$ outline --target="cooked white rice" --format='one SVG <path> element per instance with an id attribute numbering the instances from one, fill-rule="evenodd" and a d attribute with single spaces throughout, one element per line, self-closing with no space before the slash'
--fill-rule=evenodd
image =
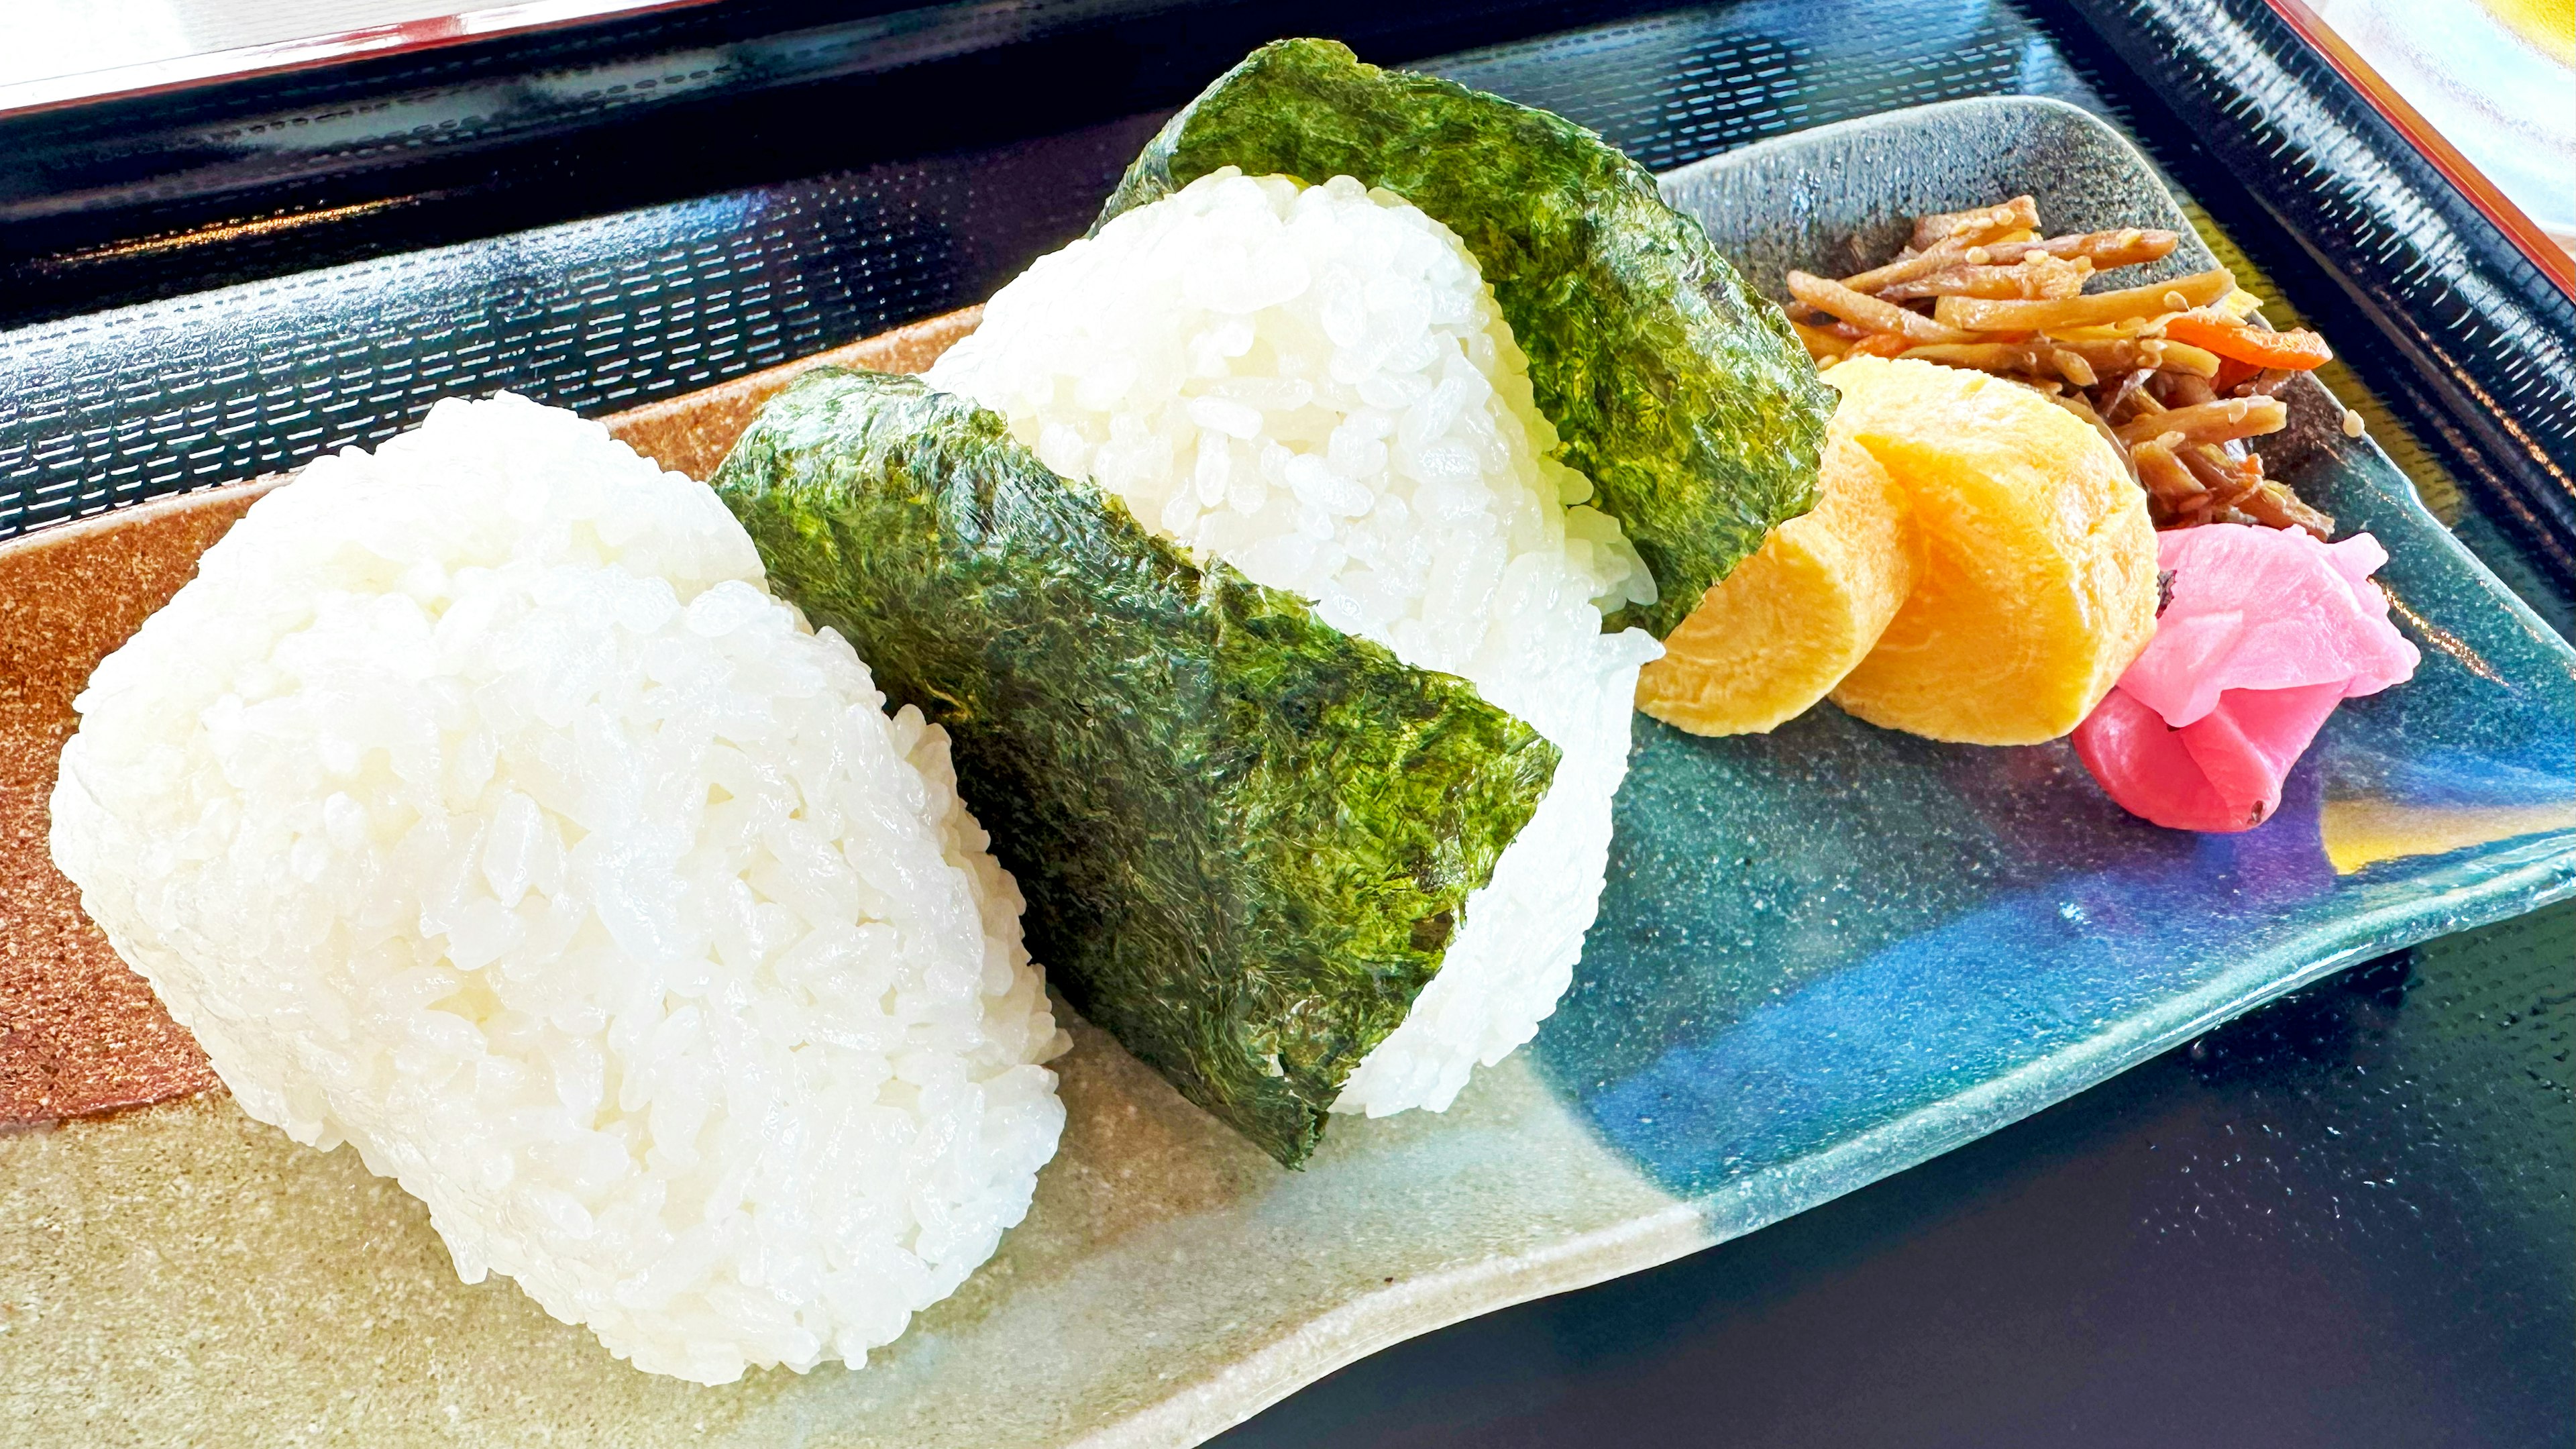
<path id="1" fill-rule="evenodd" d="M 1625 772 L 1636 671 L 1661 650 L 1643 631 L 1602 634 L 1603 608 L 1654 598 L 1654 583 L 1615 520 L 1584 504 L 1592 485 L 1556 458 L 1557 434 L 1534 404 L 1526 363 L 1472 257 L 1452 232 L 1399 197 L 1341 176 L 1315 188 L 1224 168 L 1039 261 L 990 301 L 980 328 L 929 371 L 930 383 L 993 407 L 1051 468 L 1113 490 L 1147 526 L 1262 583 L 1311 598 L 1326 623 L 1386 645 L 1410 664 L 1457 674 L 1558 745 L 1564 756 L 1548 796 L 1468 904 L 1442 967 L 1404 1022 L 1349 1078 L 1335 1110 L 1379 1114 L 1451 1103 L 1476 1063 L 1493 1063 L 1530 1038 L 1566 988 L 1603 884 L 1612 797 Z"/>
<path id="2" fill-rule="evenodd" d="M 592 423 L 508 396 L 439 404 L 419 431 L 313 463 L 206 553 L 198 576 L 93 675 L 52 801 L 54 855 L 112 941 L 198 1039 L 246 1112 L 322 1149 L 351 1141 L 368 1166 L 423 1198 L 465 1281 L 495 1270 L 641 1368 L 717 1384 L 756 1366 L 861 1361 L 964 1279 L 1023 1216 L 1064 1120 L 1045 1061 L 1064 1047 L 1018 926 L 1022 900 L 956 795 L 945 736 L 908 708 L 892 717 L 848 644 L 769 596 L 752 543 L 708 488 L 643 461 Z"/>

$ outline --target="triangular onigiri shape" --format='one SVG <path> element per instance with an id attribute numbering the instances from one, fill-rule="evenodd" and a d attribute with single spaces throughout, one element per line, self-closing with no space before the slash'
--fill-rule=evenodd
<path id="1" fill-rule="evenodd" d="M 1384 648 L 1324 626 L 1301 598 L 1253 584 L 1221 561 L 1202 565 L 1139 525 L 1113 495 L 1049 471 L 997 415 L 911 378 L 819 369 L 765 408 L 717 474 L 716 487 L 758 544 L 774 587 L 855 645 L 893 701 L 917 706 L 950 734 L 962 790 L 1028 898 L 1030 942 L 1071 1002 L 1203 1106 L 1290 1167 L 1307 1158 L 1350 1074 L 1399 1025 L 1436 974 L 1475 894 L 1548 793 L 1560 751 L 1454 676 L 1408 667 Z"/>
<path id="2" fill-rule="evenodd" d="M 352 1143 L 366 1166 L 419 1198 L 465 1283 L 497 1273 L 640 1369 L 713 1386 L 766 1366 L 861 1365 L 919 1312 L 956 1291 L 1023 1217 L 1065 1121 L 1046 1062 L 1067 1047 L 1020 934 L 1021 899 L 959 802 L 946 740 L 914 710 L 891 711 L 849 644 L 809 625 L 765 588 L 753 543 L 705 486 L 637 454 L 595 422 L 507 395 L 439 401 L 416 430 L 310 461 L 293 484 L 264 494 L 197 562 L 195 576 L 95 669 L 48 802 L 50 849 L 90 918 L 200 1045 L 242 1111 L 317 1149 Z"/>
<path id="3" fill-rule="evenodd" d="M 1665 205 L 1650 174 L 1593 133 L 1561 117 L 1427 76 L 1363 65 L 1339 42 L 1300 38 L 1266 45 L 1205 90 L 1149 143 L 1105 205 L 1100 224 L 1228 165 L 1255 177 L 1278 174 L 1319 185 L 1339 175 L 1394 192 L 1452 230 L 1475 258 L 1527 360 L 1537 404 L 1563 439 L 1563 461 L 1593 481 L 1597 507 L 1618 521 L 1654 576 L 1659 599 L 1612 610 L 1604 624 L 1666 635 L 1777 525 L 1812 506 L 1825 425 L 1835 403 L 1777 308 L 1752 293 L 1694 220 Z"/>

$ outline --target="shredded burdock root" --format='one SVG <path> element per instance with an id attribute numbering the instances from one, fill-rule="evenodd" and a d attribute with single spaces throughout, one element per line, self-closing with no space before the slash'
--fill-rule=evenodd
<path id="1" fill-rule="evenodd" d="M 2258 304 L 2224 268 L 2125 289 L 2086 292 L 2086 283 L 2101 273 L 2162 259 L 2179 244 L 2176 232 L 2136 228 L 2044 237 L 2034 199 L 2027 194 L 1992 206 L 1920 217 L 1895 260 L 1837 280 L 1794 271 L 1787 278 L 1796 333 L 1820 365 L 1855 355 L 1912 358 L 1992 373 L 2036 389 L 2099 432 L 2131 469 L 2159 529 L 2222 521 L 2302 529 L 2330 541 L 2335 523 L 2269 476 L 2247 441 L 2287 427 L 2288 410 L 2276 395 L 2288 378 L 2332 359 L 2324 340 L 2306 329 L 2275 332 L 2251 317 Z"/>

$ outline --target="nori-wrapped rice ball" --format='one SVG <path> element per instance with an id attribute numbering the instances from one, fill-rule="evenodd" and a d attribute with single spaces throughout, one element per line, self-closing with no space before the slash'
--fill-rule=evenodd
<path id="1" fill-rule="evenodd" d="M 1316 186 L 1340 175 L 1399 195 L 1454 232 L 1475 258 L 1527 360 L 1538 406 L 1563 439 L 1563 461 L 1593 481 L 1596 507 L 1619 521 L 1660 587 L 1657 601 L 1611 611 L 1604 627 L 1639 626 L 1662 638 L 1777 525 L 1812 507 L 1825 426 L 1835 403 L 1778 308 L 1753 293 L 1693 219 L 1665 204 L 1650 173 L 1591 132 L 1561 117 L 1429 76 L 1366 65 L 1335 41 L 1292 38 L 1261 47 L 1179 112 L 1145 148 L 1104 206 L 1100 224 L 1228 165 L 1256 178 L 1279 173 Z"/>
<path id="2" fill-rule="evenodd" d="M 1337 43 L 1290 40 L 1261 49 L 1175 117 L 1131 168 L 1089 238 L 1043 261 L 1004 293 L 931 383 L 829 374 L 775 401 L 718 475 L 784 594 L 851 638 L 894 700 L 918 704 L 956 740 L 962 788 L 1030 898 L 1030 941 L 1071 1000 L 1192 1097 L 1293 1167 L 1314 1148 L 1326 1111 L 1438 1110 L 1554 1010 L 1597 907 L 1637 665 L 1774 526 L 1810 507 L 1830 395 L 1788 328 L 1630 160 L 1566 120 L 1440 81 L 1361 65 Z"/>
<path id="3" fill-rule="evenodd" d="M 1052 473 L 992 414 L 910 378 L 818 369 L 765 407 L 713 480 L 760 550 L 774 588 L 853 643 L 893 705 L 915 705 L 949 733 L 962 791 L 1027 898 L 1029 947 L 1070 1000 L 1198 1102 L 1290 1167 L 1306 1159 L 1347 1076 L 1398 1025 L 1438 968 L 1467 901 L 1546 795 L 1559 751 L 1455 677 L 1405 666 L 1383 648 L 1324 626 L 1300 598 L 1253 584 L 1222 562 L 1202 567 L 1140 526 L 1112 495 Z"/>

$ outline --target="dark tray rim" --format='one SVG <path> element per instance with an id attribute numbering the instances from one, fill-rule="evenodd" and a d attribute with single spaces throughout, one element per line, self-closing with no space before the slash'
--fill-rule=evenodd
<path id="1" fill-rule="evenodd" d="M 2544 358 L 2576 353 L 2576 297 L 2526 242 L 2535 229 L 2486 185 L 2463 190 L 2384 105 L 2295 24 L 2301 0 L 2012 0 L 2001 9 L 2094 72 L 2112 111 L 2170 167 L 2179 148 L 2226 168 L 2238 212 L 2219 221 L 2251 247 L 2246 221 L 2278 227 L 2260 258 L 2283 286 L 2308 296 L 2322 274 L 2353 308 L 2328 334 L 2365 352 L 2375 391 L 2559 590 L 2576 590 L 2576 379 Z M 244 92 L 275 111 L 243 116 L 221 86 L 68 116 L 0 116 L 0 134 L 32 147 L 0 162 L 0 292 L 66 298 L 24 319 L 109 324 L 121 301 L 210 296 L 187 289 L 244 278 L 293 283 L 345 256 L 521 237 L 530 221 L 504 204 L 498 231 L 443 233 L 452 184 L 575 144 L 600 154 L 664 140 L 708 118 L 699 101 L 601 94 L 597 110 L 527 117 L 528 130 L 428 142 L 368 141 L 371 126 L 419 129 L 400 106 L 372 121 L 360 90 L 426 97 L 421 78 L 464 74 L 453 48 L 406 66 L 372 61 L 325 68 L 280 89 Z M 979 74 L 986 61 L 1139 45 L 1140 26 L 1207 17 L 1203 29 L 1282 24 L 1224 0 L 993 0 L 889 12 L 863 0 L 835 28 L 764 36 L 728 63 L 743 95 L 773 106 L 818 103 L 832 84 L 858 95 L 916 95 L 924 77 Z M 813 18 L 813 0 L 755 0 L 744 8 L 638 0 L 635 25 L 573 26 L 520 53 L 469 47 L 475 87 L 528 80 L 594 87 L 636 47 L 667 47 L 721 18 L 732 27 Z M 1408 41 L 1477 24 L 1532 40 L 1561 28 L 1644 18 L 1645 7 L 1609 4 L 1545 13 L 1506 3 L 1435 8 L 1452 29 L 1384 29 L 1363 49 L 1402 64 Z M 275 121 L 309 115 L 357 138 L 313 146 Z M 1171 77 L 1139 73 L 1094 100 L 1159 97 Z M 1292 27 L 1375 24 L 1326 2 Z M 152 290 L 88 292 L 92 279 L 122 266 Z M 264 133 L 255 162 L 223 161 L 226 135 Z M 82 226 L 129 227 L 118 240 L 53 235 L 77 211 Z M 189 208 L 283 206 L 204 225 Z M 641 215 L 653 207 L 611 203 L 594 220 Z M 924 134 L 931 146 L 983 143 Z M 2284 277 L 2280 261 L 2315 271 Z M 587 10 L 610 0 L 560 0 Z"/>
<path id="2" fill-rule="evenodd" d="M 2364 59 L 2304 0 L 2266 0 L 2267 4 L 2395 129 L 2409 144 L 2519 248 L 2561 290 L 2576 299 L 2576 259 L 2560 246 Z"/>

